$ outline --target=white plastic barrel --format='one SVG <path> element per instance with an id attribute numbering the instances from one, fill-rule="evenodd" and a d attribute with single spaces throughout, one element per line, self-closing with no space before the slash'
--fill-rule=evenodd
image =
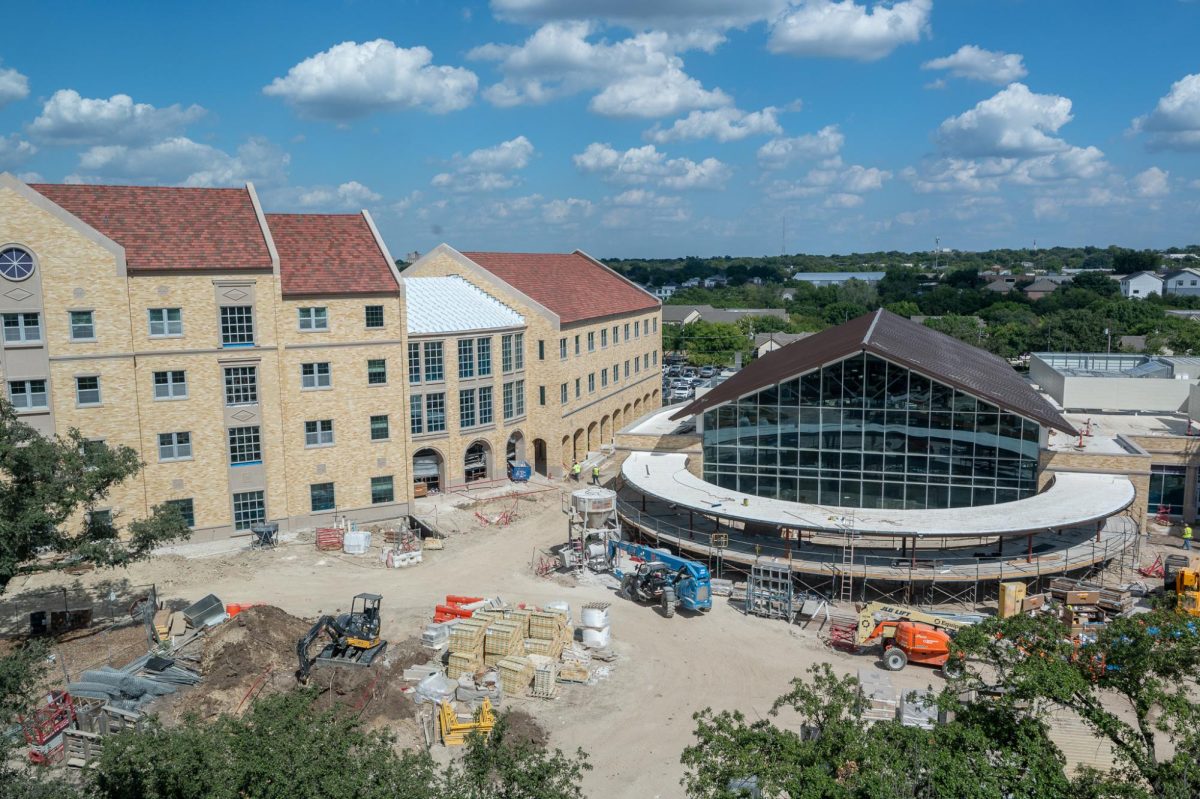
<path id="1" fill-rule="evenodd" d="M 610 624 L 608 608 L 589 607 L 585 606 L 581 611 L 581 624 L 586 628 L 607 629 Z"/>
<path id="2" fill-rule="evenodd" d="M 605 648 L 611 643 L 610 627 L 606 626 L 601 628 L 584 627 L 582 630 L 582 641 L 585 646 L 591 648 Z"/>

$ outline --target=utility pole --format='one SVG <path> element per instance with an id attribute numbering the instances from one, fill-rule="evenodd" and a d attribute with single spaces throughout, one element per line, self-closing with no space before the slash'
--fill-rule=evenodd
<path id="1" fill-rule="evenodd" d="M 935 273 L 938 268 L 938 257 L 940 253 L 940 237 L 935 237 L 935 258 L 934 267 Z"/>

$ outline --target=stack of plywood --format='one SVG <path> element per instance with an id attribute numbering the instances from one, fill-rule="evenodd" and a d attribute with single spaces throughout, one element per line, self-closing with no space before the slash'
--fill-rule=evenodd
<path id="1" fill-rule="evenodd" d="M 492 622 L 485 632 L 484 643 L 484 656 L 483 661 L 486 666 L 495 666 L 501 660 L 511 655 L 519 655 L 524 653 L 523 640 L 521 633 L 522 625 L 514 621 L 500 620 Z"/>
<path id="2" fill-rule="evenodd" d="M 527 658 L 516 656 L 510 656 L 499 661 L 497 665 L 500 677 L 502 690 L 510 696 L 525 696 L 534 677 L 534 669 L 532 664 Z"/>

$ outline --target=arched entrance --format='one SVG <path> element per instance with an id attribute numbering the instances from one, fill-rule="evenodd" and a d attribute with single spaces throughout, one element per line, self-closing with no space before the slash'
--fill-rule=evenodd
<path id="1" fill-rule="evenodd" d="M 612 423 L 614 434 L 622 428 L 622 410 L 619 408 L 614 411 L 612 417 Z"/>
<path id="2" fill-rule="evenodd" d="M 586 449 L 585 432 L 581 427 L 575 431 L 573 438 L 573 446 L 571 462 L 578 461 L 586 454 Z M 571 463 L 566 464 L 570 467 Z"/>
<path id="3" fill-rule="evenodd" d="M 628 424 L 633 421 L 633 417 L 631 415 L 633 411 L 633 407 L 631 404 L 627 403 L 624 408 L 623 416 L 626 424 Z"/>
<path id="4" fill-rule="evenodd" d="M 544 476 L 549 476 L 547 446 L 545 441 L 541 439 L 536 439 L 533 441 L 534 461 L 533 467 L 535 472 Z"/>
<path id="5" fill-rule="evenodd" d="M 486 441 L 477 440 L 468 447 L 464 456 L 464 475 L 466 483 L 487 480 L 493 476 L 492 454 L 490 446 Z"/>
<path id="6" fill-rule="evenodd" d="M 561 451 L 561 461 L 564 469 L 569 470 L 572 464 L 574 458 L 572 437 L 568 436 L 564 436 L 562 440 Z"/>
<path id="7" fill-rule="evenodd" d="M 592 422 L 588 425 L 587 432 L 587 448 L 588 452 L 594 451 L 598 449 L 600 442 L 598 435 L 598 422 Z"/>
<path id="8" fill-rule="evenodd" d="M 424 493 L 436 493 L 442 490 L 445 484 L 445 476 L 444 459 L 440 452 L 432 448 L 424 448 L 414 452 L 412 473 L 414 486 L 424 485 Z M 418 489 L 414 492 L 414 496 L 419 496 L 422 489 Z"/>
<path id="9" fill-rule="evenodd" d="M 524 435 L 519 431 L 514 431 L 510 436 L 506 445 L 506 463 L 516 461 L 527 461 Z"/>
<path id="10" fill-rule="evenodd" d="M 606 415 L 600 419 L 600 439 L 602 443 L 610 443 L 612 439 L 612 433 L 610 417 Z"/>
<path id="11" fill-rule="evenodd" d="M 640 398 L 634 401 L 633 406 L 633 412 L 635 417 L 640 416 L 642 402 Z"/>

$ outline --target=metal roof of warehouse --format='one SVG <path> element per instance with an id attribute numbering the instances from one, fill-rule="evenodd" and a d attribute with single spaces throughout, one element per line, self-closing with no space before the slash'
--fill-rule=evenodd
<path id="1" fill-rule="evenodd" d="M 697 414 L 861 352 L 873 354 L 963 391 L 1051 428 L 1074 434 L 1075 430 L 1061 414 L 1002 358 L 883 309 L 879 309 L 781 348 L 759 358 L 728 381 L 697 399 L 672 415 L 673 420 Z"/>
<path id="2" fill-rule="evenodd" d="M 417 277 L 403 278 L 405 288 L 408 332 L 416 335 L 524 326 L 525 320 L 521 315 L 460 277 L 448 276 L 444 277 Z"/>

